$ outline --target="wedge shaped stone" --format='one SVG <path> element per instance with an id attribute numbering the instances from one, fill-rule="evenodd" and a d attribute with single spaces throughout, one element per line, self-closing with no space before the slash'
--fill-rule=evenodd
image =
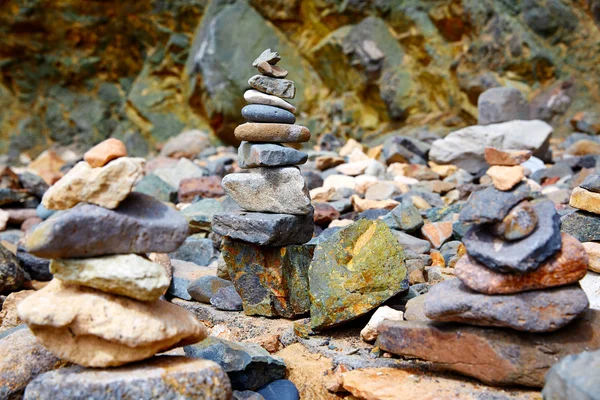
<path id="1" fill-rule="evenodd" d="M 260 104 L 269 105 L 281 108 L 291 112 L 292 113 L 296 113 L 296 107 L 284 100 L 276 96 L 269 95 L 253 89 L 251 89 L 244 92 L 244 98 L 248 103 L 255 104 Z"/>
<path id="2" fill-rule="evenodd" d="M 309 154 L 285 146 L 274 144 L 268 144 L 254 143 L 243 141 L 238 149 L 238 163 L 241 168 L 272 167 L 283 166 L 292 166 L 306 163 Z"/>
<path id="3" fill-rule="evenodd" d="M 285 79 L 279 79 L 261 75 L 255 75 L 248 80 L 248 84 L 255 89 L 264 93 L 284 98 L 295 98 L 295 86 L 293 81 Z"/>

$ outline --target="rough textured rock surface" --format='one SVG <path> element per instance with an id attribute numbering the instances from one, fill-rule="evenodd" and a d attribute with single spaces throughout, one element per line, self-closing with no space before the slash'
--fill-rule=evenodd
<path id="1" fill-rule="evenodd" d="M 308 273 L 311 305 L 311 325 L 313 329 L 323 329 L 333 327 L 356 318 L 372 310 L 390 298 L 408 288 L 407 271 L 404 261 L 404 252 L 386 224 L 381 221 L 371 221 L 362 219 L 338 232 L 325 241 L 317 245 Z"/>
<path id="2" fill-rule="evenodd" d="M 132 191 L 134 183 L 143 172 L 145 160 L 140 158 L 134 158 L 122 157 L 100 168 L 93 168 L 86 162 L 80 162 L 61 179 L 46 191 L 41 203 L 49 210 L 63 210 L 71 208 L 82 202 L 94 204 L 110 209 L 116 208 Z"/>
<path id="3" fill-rule="evenodd" d="M 585 352 L 578 354 L 572 354 L 565 357 L 550 369 L 546 377 L 546 381 L 542 393 L 545 399 L 553 400 L 556 399 L 584 399 L 595 400 L 599 398 L 600 394 L 600 381 L 597 374 L 600 369 L 600 350 L 592 352 Z"/>
<path id="4" fill-rule="evenodd" d="M 580 187 L 576 187 L 571 194 L 569 202 L 570 206 L 578 209 L 596 214 L 600 214 L 600 193 L 597 193 L 589 191 Z"/>
<path id="5" fill-rule="evenodd" d="M 184 241 L 188 234 L 188 224 L 185 218 L 178 212 L 149 196 L 139 193 L 133 193 L 114 210 L 111 210 L 91 204 L 81 204 L 42 223 L 29 235 L 25 243 L 27 251 L 37 256 L 47 258 L 87 257 L 112 254 L 157 252 L 166 253 L 177 249 Z M 87 229 L 93 225 L 95 230 Z M 96 230 L 102 234 L 97 234 Z"/>
<path id="6" fill-rule="evenodd" d="M 473 193 L 468 202 L 462 209 L 460 213 L 460 220 L 463 222 L 486 223 L 495 222 L 501 222 L 506 216 L 512 208 L 523 200 L 531 197 L 532 193 L 530 188 L 527 184 L 523 183 L 509 192 L 501 191 L 491 186 L 485 189 Z"/>
<path id="7" fill-rule="evenodd" d="M 529 120 L 529 105 L 527 101 L 519 90 L 515 88 L 505 87 L 489 88 L 481 94 L 478 99 L 478 124 L 483 125 L 499 123 L 515 120 Z"/>
<path id="8" fill-rule="evenodd" d="M 208 335 L 205 326 L 188 312 L 166 301 L 141 302 L 124 297 L 105 293 L 89 288 L 65 285 L 56 278 L 44 288 L 29 296 L 18 305 L 18 315 L 30 328 L 40 343 L 58 357 L 81 365 L 95 367 L 117 366 L 130 362 L 146 359 L 162 351 L 203 340 Z"/>
<path id="9" fill-rule="evenodd" d="M 248 122 L 235 128 L 234 134 L 237 140 L 244 141 L 274 143 L 283 143 L 306 142 L 311 138 L 310 131 L 305 126 L 284 124 L 280 123 L 258 123 Z"/>
<path id="10" fill-rule="evenodd" d="M 239 240 L 264 246 L 276 246 L 299 245 L 308 242 L 312 237 L 314 229 L 313 214 L 308 214 L 299 216 L 287 214 L 254 213 L 241 211 L 240 212 L 224 213 L 215 214 L 213 218 L 212 227 L 213 231 L 223 236 L 227 236 L 233 239 Z"/>
<path id="11" fill-rule="evenodd" d="M 600 241 L 600 218 L 594 214 L 582 211 L 575 211 L 561 217 L 561 231 L 571 235 L 581 242 Z"/>
<path id="12" fill-rule="evenodd" d="M 50 270 L 55 277 L 68 284 L 81 285 L 97 289 L 104 292 L 116 294 L 143 301 L 154 301 L 166 292 L 170 284 L 170 279 L 164 267 L 156 263 L 134 254 L 107 256 L 94 258 L 72 259 L 57 259 L 51 261 Z"/>
<path id="13" fill-rule="evenodd" d="M 285 100 L 280 98 L 276 96 L 266 94 L 253 89 L 251 89 L 244 92 L 244 98 L 248 103 L 255 104 L 264 104 L 282 108 L 293 113 L 296 113 L 296 108 Z"/>
<path id="14" fill-rule="evenodd" d="M 557 288 L 504 295 L 496 295 L 492 296 L 475 292 L 462 284 L 459 279 L 451 279 L 435 285 L 429 290 L 425 303 L 425 315 L 432 320 L 447 322 L 458 322 L 482 326 L 508 327 L 514 329 L 527 332 L 550 332 L 562 328 L 587 309 L 589 305 L 587 297 L 579 285 L 562 286 Z"/>
<path id="15" fill-rule="evenodd" d="M 76 366 L 40 375 L 27 386 L 24 399 L 82 400 L 89 399 L 107 400 L 118 398 L 124 400 L 147 400 L 184 398 L 226 400 L 231 397 L 231 386 L 227 375 L 216 363 L 206 360 L 195 360 L 184 357 L 170 356 L 159 356 L 141 363 L 107 369 L 95 369 Z"/>
<path id="16" fill-rule="evenodd" d="M 24 281 L 25 275 L 23 270 L 20 265 L 17 257 L 10 251 L 7 248 L 0 244 L 0 293 L 5 292 L 11 292 L 20 288 Z"/>
<path id="17" fill-rule="evenodd" d="M 556 212 L 554 203 L 548 200 L 544 200 L 533 205 L 538 218 L 538 225 L 534 232 L 525 238 L 517 241 L 500 241 L 483 225 L 472 226 L 463 237 L 463 242 L 469 254 L 480 262 L 492 269 L 502 272 L 513 272 L 522 273 L 534 270 L 546 259 L 560 249 L 561 245 L 560 224 L 559 216 Z"/>
<path id="18" fill-rule="evenodd" d="M 275 144 L 264 144 L 247 142 L 243 141 L 238 149 L 238 163 L 241 168 L 270 167 L 283 166 L 289 166 L 303 164 L 307 161 L 308 156 L 306 153 L 287 147 Z"/>
<path id="19" fill-rule="evenodd" d="M 589 310 L 565 329 L 543 335 L 502 329 L 488 328 L 454 324 L 434 324 L 418 321 L 383 321 L 379 327 L 378 346 L 383 350 L 399 355 L 415 357 L 430 361 L 439 367 L 473 377 L 491 385 L 521 385 L 540 388 L 544 385 L 545 373 L 565 355 L 600 349 L 600 310 Z"/>
<path id="20" fill-rule="evenodd" d="M 522 291 L 533 290 L 565 285 L 579 281 L 585 274 L 588 268 L 588 257 L 581 243 L 571 236 L 563 232 L 562 237 L 562 246 L 560 250 L 542 263 L 537 269 L 524 273 L 505 273 L 497 272 L 487 267 L 468 255 L 463 256 L 455 265 L 454 274 L 467 286 L 475 291 L 491 295 L 496 294 L 502 294 L 517 293 Z"/>
<path id="21" fill-rule="evenodd" d="M 512 208 L 500 223 L 499 222 L 491 226 L 493 233 L 500 238 L 511 241 L 525 238 L 533 232 L 537 225 L 538 218 L 533 206 L 527 201 L 523 201 Z"/>

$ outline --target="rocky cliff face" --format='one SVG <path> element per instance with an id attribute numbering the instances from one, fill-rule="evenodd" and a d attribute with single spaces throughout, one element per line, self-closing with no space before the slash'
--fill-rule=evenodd
<path id="1" fill-rule="evenodd" d="M 294 102 L 301 114 L 300 120 L 317 135 L 328 133 L 376 143 L 390 131 L 426 129 L 442 133 L 477 121 L 477 97 L 486 88 L 507 85 L 520 89 L 530 101 L 530 116 L 550 122 L 559 134 L 566 129 L 566 121 L 578 111 L 599 110 L 600 84 L 600 0 L 190 0 L 89 1 L 57 0 L 0 0 L 0 152 L 16 159 L 22 151 L 33 157 L 52 143 L 80 150 L 111 135 L 125 141 L 131 154 L 141 155 L 188 127 L 210 130 L 223 141 L 231 144 L 233 128 L 241 121 L 242 93 L 253 70 L 247 62 L 269 46 L 281 52 L 291 76 L 300 89 Z"/>

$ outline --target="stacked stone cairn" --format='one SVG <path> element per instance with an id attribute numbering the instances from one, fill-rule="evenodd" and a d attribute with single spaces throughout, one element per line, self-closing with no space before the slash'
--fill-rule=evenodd
<path id="1" fill-rule="evenodd" d="M 214 215 L 212 227 L 213 231 L 225 237 L 222 247 L 222 253 L 236 290 L 241 296 L 245 313 L 249 315 L 278 316 L 290 318 L 306 313 L 310 306 L 306 284 L 306 276 L 311 257 L 308 248 L 301 245 L 309 241 L 313 234 L 313 211 L 308 190 L 300 170 L 297 166 L 307 161 L 307 154 L 286 146 L 281 143 L 307 142 L 310 138 L 310 132 L 305 126 L 295 125 L 295 107 L 285 100 L 295 96 L 294 82 L 286 79 L 287 71 L 275 65 L 281 58 L 278 53 L 267 49 L 252 64 L 261 73 L 249 79 L 248 83 L 253 88 L 244 93 L 245 100 L 250 104 L 242 109 L 242 115 L 248 121 L 235 129 L 235 135 L 241 142 L 238 152 L 238 165 L 248 171 L 226 175 L 221 182 L 227 194 L 244 210 L 237 212 L 222 213 Z"/>
<path id="2" fill-rule="evenodd" d="M 163 253 L 175 251 L 188 236 L 188 223 L 180 213 L 149 196 L 132 192 L 134 184 L 143 173 L 145 159 L 127 157 L 124 143 L 110 138 L 88 151 L 79 163 L 45 193 L 42 203 L 48 210 L 61 210 L 34 229 L 26 239 L 25 248 L 33 255 L 51 260 L 50 269 L 54 278 L 48 285 L 23 300 L 18 307 L 18 315 L 29 327 L 41 344 L 59 358 L 87 367 L 118 366 L 150 357 L 173 348 L 198 342 L 207 337 L 206 327 L 189 312 L 160 298 L 170 286 L 169 262 Z M 220 374 L 218 367 L 213 372 Z"/>
<path id="3" fill-rule="evenodd" d="M 560 230 L 560 219 L 553 202 L 540 196 L 523 177 L 523 168 L 520 164 L 530 157 L 529 151 L 510 151 L 486 148 L 486 160 L 491 166 L 487 173 L 492 177 L 493 186 L 474 193 L 460 215 L 461 222 L 472 224 L 462 240 L 468 253 L 459 260 L 455 267 L 456 278 L 434 286 L 427 295 L 424 307 L 425 315 L 434 321 L 459 322 L 482 326 L 504 327 L 527 332 L 550 332 L 562 328 L 588 309 L 588 298 L 577 282 L 587 273 L 588 257 L 583 245 L 576 239 Z"/>

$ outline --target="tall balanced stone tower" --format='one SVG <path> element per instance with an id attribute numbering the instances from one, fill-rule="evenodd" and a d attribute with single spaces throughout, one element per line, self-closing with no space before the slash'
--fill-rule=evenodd
<path id="1" fill-rule="evenodd" d="M 235 137 L 242 141 L 238 153 L 238 164 L 248 172 L 228 174 L 222 181 L 223 188 L 244 211 L 223 213 L 214 216 L 212 227 L 213 231 L 225 237 L 222 249 L 224 258 L 236 289 L 242 298 L 245 313 L 251 315 L 278 316 L 291 318 L 308 312 L 309 305 L 306 275 L 311 258 L 310 250 L 302 245 L 310 240 L 313 234 L 313 212 L 308 191 L 298 165 L 307 162 L 307 154 L 281 144 L 284 143 L 305 142 L 310 139 L 310 132 L 305 126 L 295 125 L 295 107 L 285 100 L 295 96 L 294 82 L 286 79 L 287 71 L 275 65 L 282 57 L 268 48 L 252 64 L 261 74 L 253 76 L 248 82 L 252 88 L 244 93 L 245 100 L 250 104 L 242 109 L 242 114 L 248 122 L 235 128 Z"/>

